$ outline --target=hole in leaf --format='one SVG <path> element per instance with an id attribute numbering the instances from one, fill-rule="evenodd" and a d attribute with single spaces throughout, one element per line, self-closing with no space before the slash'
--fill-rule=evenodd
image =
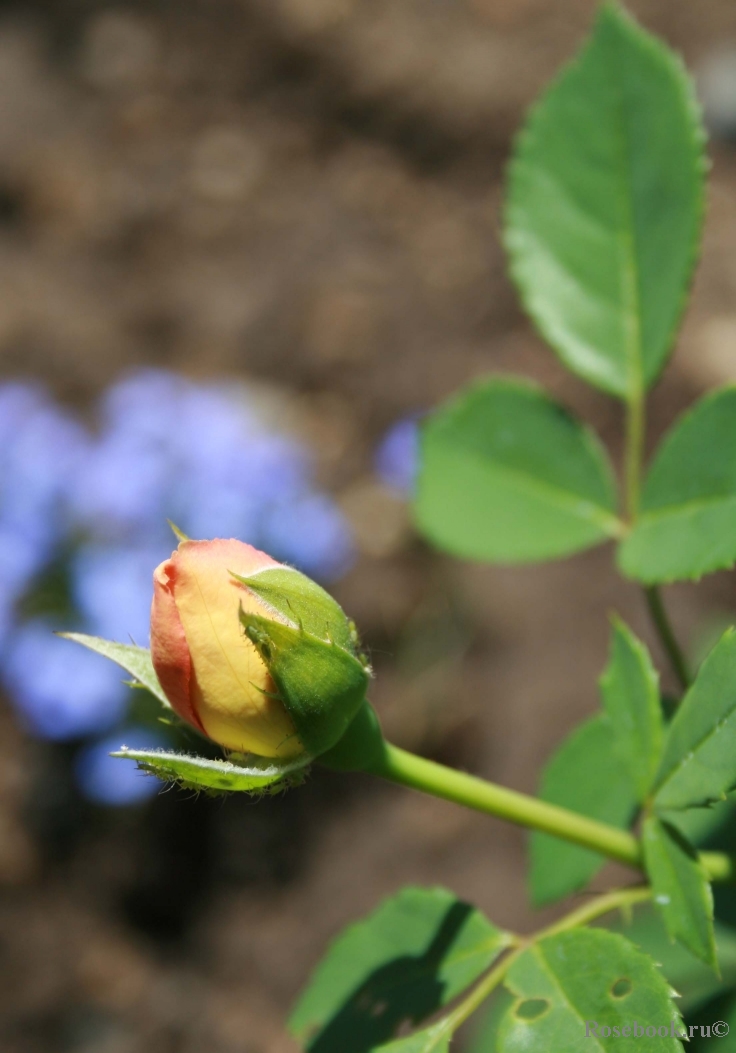
<path id="1" fill-rule="evenodd" d="M 529 1021 L 535 1020 L 542 1016 L 549 1008 L 551 1003 L 546 999 L 527 999 L 519 1004 L 515 1011 L 517 1018 Z"/>
<path id="2" fill-rule="evenodd" d="M 611 996 L 617 999 L 622 999 L 632 992 L 632 983 L 629 979 L 624 977 L 615 981 L 610 990 Z"/>

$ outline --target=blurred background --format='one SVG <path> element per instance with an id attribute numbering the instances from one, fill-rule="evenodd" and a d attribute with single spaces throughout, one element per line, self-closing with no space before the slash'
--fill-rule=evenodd
<path id="1" fill-rule="evenodd" d="M 20 0 L 0 3 L 0 1044 L 7 1053 L 289 1053 L 283 1019 L 329 938 L 404 883 L 444 884 L 478 904 L 498 923 L 523 929 L 535 924 L 524 890 L 525 837 L 503 824 L 360 777 L 316 772 L 300 790 L 259 802 L 171 793 L 106 754 L 118 745 L 173 744 L 145 694 L 125 688 L 117 668 L 50 634 L 67 627 L 146 645 L 151 570 L 173 547 L 167 516 L 193 537 L 238 536 L 299 567 L 331 588 L 360 627 L 377 673 L 373 696 L 390 738 L 402 745 L 530 792 L 554 744 L 596 706 L 596 682 L 607 655 L 607 612 L 616 608 L 656 649 L 638 590 L 616 579 L 607 548 L 540 569 L 477 568 L 434 554 L 413 534 L 408 509 L 420 416 L 465 381 L 494 369 L 533 375 L 594 424 L 617 455 L 622 427 L 617 405 L 564 374 L 525 321 L 507 277 L 499 238 L 504 166 L 524 109 L 582 38 L 595 7 L 588 0 Z M 697 80 L 711 136 L 710 202 L 703 260 L 675 361 L 652 400 L 650 443 L 706 387 L 736 378 L 736 10 L 730 0 L 637 0 L 631 9 L 683 53 Z M 674 621 L 696 655 L 733 614 L 736 598 L 730 574 L 667 590 Z"/>

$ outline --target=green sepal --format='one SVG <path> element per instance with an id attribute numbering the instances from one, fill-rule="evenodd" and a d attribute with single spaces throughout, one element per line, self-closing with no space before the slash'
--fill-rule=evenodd
<path id="1" fill-rule="evenodd" d="M 184 533 L 171 519 L 167 519 L 167 522 L 170 528 L 179 542 L 188 542 L 192 540 L 189 536 Z"/>
<path id="2" fill-rule="evenodd" d="M 320 639 L 334 643 L 355 655 L 357 651 L 357 635 L 353 624 L 331 595 L 305 575 L 290 567 L 278 567 L 264 570 L 249 576 L 241 576 L 231 571 L 232 577 L 245 586 L 271 609 Z"/>
<path id="3" fill-rule="evenodd" d="M 374 771 L 379 767 L 385 752 L 385 742 L 378 717 L 369 701 L 365 698 L 358 712 L 337 744 L 319 757 L 320 764 L 337 771 Z"/>
<path id="4" fill-rule="evenodd" d="M 160 684 L 152 663 L 150 649 L 124 644 L 85 634 L 73 632 L 57 632 L 57 636 L 79 644 L 109 659 L 120 666 L 135 678 L 135 683 L 129 685 L 143 687 L 156 697 L 167 710 L 171 710 L 171 706 Z"/>
<path id="5" fill-rule="evenodd" d="M 112 753 L 113 757 L 136 760 L 140 770 L 157 777 L 164 782 L 174 783 L 180 787 L 215 795 L 231 792 L 245 792 L 256 795 L 279 792 L 303 782 L 311 758 L 302 756 L 293 761 L 281 761 L 244 754 L 243 764 L 162 750 L 135 750 L 122 745 L 119 750 Z"/>
<path id="6" fill-rule="evenodd" d="M 274 680 L 281 700 L 292 719 L 297 733 L 306 750 L 313 756 L 318 756 L 337 744 L 358 712 L 364 700 L 370 676 L 369 669 L 354 655 L 334 642 L 323 640 L 302 628 L 288 625 L 240 609 L 240 619 L 247 636 L 255 646 Z"/>

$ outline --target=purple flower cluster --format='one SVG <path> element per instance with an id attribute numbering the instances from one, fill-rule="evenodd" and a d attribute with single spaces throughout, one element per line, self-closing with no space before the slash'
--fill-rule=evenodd
<path id="1" fill-rule="evenodd" d="M 0 386 L 0 662 L 4 683 L 24 724 L 35 735 L 56 740 L 92 738 L 124 725 L 129 694 L 115 665 L 53 636 L 51 629 L 63 627 L 57 615 L 22 616 L 23 604 L 52 565 L 61 564 L 67 584 L 68 626 L 111 639 L 147 644 L 152 570 L 173 548 L 167 518 L 192 537 L 238 537 L 326 582 L 346 572 L 354 556 L 349 526 L 333 501 L 315 486 L 310 456 L 304 445 L 265 424 L 256 396 L 247 388 L 194 383 L 169 372 L 145 370 L 114 384 L 102 398 L 96 430 L 88 429 L 52 401 L 42 388 L 18 382 Z M 110 767 L 112 790 L 97 792 L 102 754 L 93 741 L 79 754 L 79 784 L 90 797 L 108 803 L 123 803 L 152 788 L 151 781 L 117 779 Z M 127 727 L 124 736 L 135 746 L 135 737 Z"/>

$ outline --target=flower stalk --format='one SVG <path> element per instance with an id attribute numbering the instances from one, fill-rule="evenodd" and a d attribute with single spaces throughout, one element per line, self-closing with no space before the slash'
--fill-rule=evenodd
<path id="1" fill-rule="evenodd" d="M 592 819 L 572 811 L 466 773 L 458 771 L 386 743 L 384 748 L 365 770 L 397 784 L 554 836 L 594 851 L 637 870 L 644 869 L 640 842 L 632 833 Z M 708 852 L 700 856 L 710 879 L 716 881 L 729 881 L 735 876 L 734 861 L 724 853 Z"/>

